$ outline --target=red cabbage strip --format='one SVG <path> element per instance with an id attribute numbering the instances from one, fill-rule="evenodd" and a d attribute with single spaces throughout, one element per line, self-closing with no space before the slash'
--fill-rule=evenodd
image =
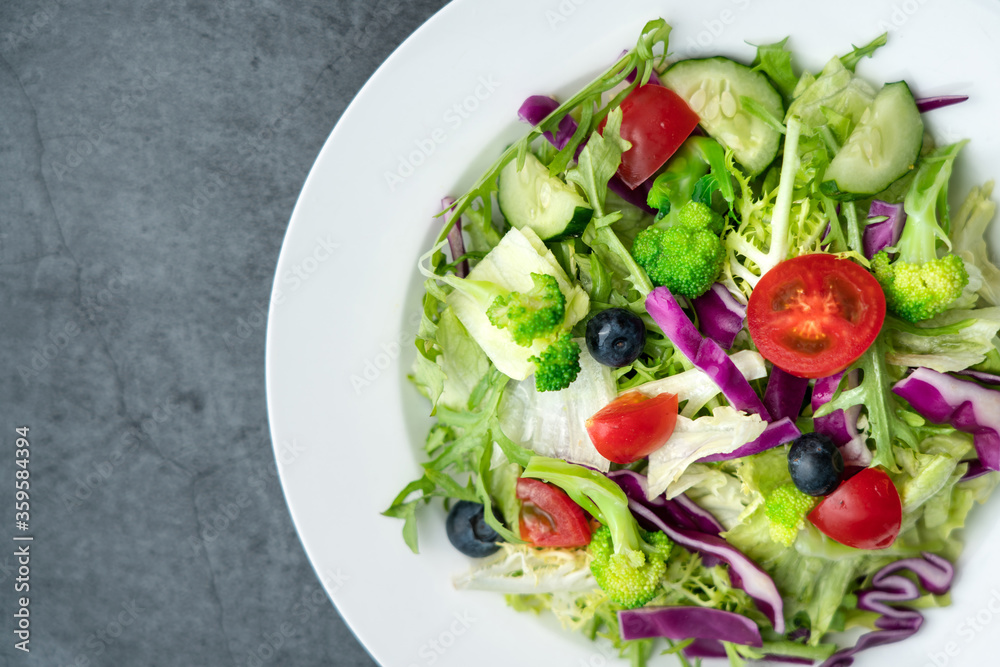
<path id="1" fill-rule="evenodd" d="M 983 384 L 994 385 L 1000 385 L 1000 376 L 985 372 L 966 369 L 955 373 L 958 375 L 963 375 L 973 379 Z"/>
<path id="2" fill-rule="evenodd" d="M 647 607 L 638 609 L 622 610 L 618 612 L 622 640 L 631 640 L 662 637 L 679 640 L 694 638 L 714 639 L 760 648 L 763 644 L 757 624 L 744 616 L 732 612 L 696 606 L 677 606 L 673 607 Z"/>
<path id="3" fill-rule="evenodd" d="M 789 374 L 774 365 L 764 393 L 763 401 L 772 418 L 776 420 L 788 418 L 793 421 L 799 416 L 809 383 L 808 378 L 802 378 Z"/>
<path id="4" fill-rule="evenodd" d="M 861 406 L 857 405 L 846 410 L 837 410 L 828 415 L 814 419 L 814 430 L 830 437 L 838 447 L 844 446 L 858 436 L 857 422 Z M 832 399 L 845 373 L 841 372 L 815 381 L 811 402 L 811 407 L 815 411 Z"/>
<path id="5" fill-rule="evenodd" d="M 607 477 L 619 485 L 629 498 L 638 500 L 654 511 L 662 520 L 674 522 L 675 527 L 689 529 L 716 535 L 724 532 L 725 528 L 709 511 L 699 506 L 683 493 L 668 501 L 662 495 L 652 500 L 647 499 L 647 483 L 645 475 L 629 470 L 619 470 L 608 473 Z"/>
<path id="6" fill-rule="evenodd" d="M 801 432 L 789 418 L 785 417 L 767 425 L 763 433 L 754 440 L 729 453 L 714 454 L 701 458 L 698 462 L 716 462 L 734 459 L 759 453 L 790 442 L 800 436 Z"/>
<path id="7" fill-rule="evenodd" d="M 651 178 L 638 185 L 634 190 L 630 188 L 616 175 L 609 180 L 608 185 L 609 189 L 625 201 L 649 213 L 656 213 L 655 209 L 650 207 L 647 202 L 649 190 L 651 189 L 653 179 Z"/>
<path id="8" fill-rule="evenodd" d="M 461 219 L 459 218 L 449 232 L 447 239 L 451 255 L 453 261 L 461 257 L 465 254 L 464 240 L 462 234 L 461 223 Z M 444 224 L 447 225 L 453 215 L 453 211 L 450 207 L 454 204 L 454 199 L 450 197 L 446 197 L 441 200 L 442 210 L 445 210 L 444 217 Z M 468 261 L 464 260 L 455 266 L 455 273 L 457 277 L 464 278 L 468 275 L 469 269 Z"/>
<path id="9" fill-rule="evenodd" d="M 701 332 L 716 342 L 723 348 L 728 349 L 732 348 L 735 338 L 743 328 L 746 316 L 746 306 L 738 302 L 732 295 L 726 287 L 719 283 L 713 283 L 710 289 L 700 296 L 693 299 L 692 304 L 697 315 Z"/>
<path id="10" fill-rule="evenodd" d="M 966 481 L 974 479 L 994 471 L 985 468 L 979 460 L 977 459 L 965 462 L 969 465 L 967 471 L 963 476 L 960 481 Z"/>
<path id="11" fill-rule="evenodd" d="M 844 410 L 838 410 L 826 416 L 814 418 L 814 430 L 831 438 L 836 445 L 841 446 L 851 441 L 857 434 L 856 425 L 857 415 L 853 414 L 853 422 L 846 417 Z M 815 381 L 811 402 L 811 407 L 815 411 L 832 399 L 844 375 L 844 371 L 831 376 L 820 378 Z M 852 407 L 851 412 L 857 412 Z"/>
<path id="12" fill-rule="evenodd" d="M 868 224 L 863 230 L 863 248 L 865 256 L 870 260 L 880 251 L 888 247 L 895 246 L 899 239 L 905 224 L 906 216 L 903 204 L 892 204 L 879 200 L 873 200 L 868 213 L 868 218 L 887 217 L 884 221 Z"/>
<path id="13" fill-rule="evenodd" d="M 646 85 L 657 85 L 662 86 L 662 82 L 659 78 L 655 69 L 651 69 L 649 78 Z M 626 79 L 627 83 L 634 83 L 637 73 L 637 68 L 634 68 L 629 74 Z M 628 52 L 627 50 L 623 50 L 618 58 L 620 58 Z"/>
<path id="14" fill-rule="evenodd" d="M 684 509 L 671 500 L 666 500 L 662 495 L 652 500 L 647 500 L 647 486 L 645 476 L 630 470 L 621 470 L 608 473 L 607 477 L 616 483 L 625 493 L 628 498 L 633 498 L 642 502 L 658 515 L 660 519 L 678 528 L 700 531 L 701 529 L 695 521 Z"/>
<path id="15" fill-rule="evenodd" d="M 1000 470 L 1000 392 L 986 388 L 972 381 L 962 380 L 926 368 L 921 367 L 893 386 L 893 392 L 907 400 L 916 411 L 929 420 L 936 423 L 947 423 L 959 430 L 973 435 L 975 448 L 982 465 L 989 470 Z"/>
<path id="16" fill-rule="evenodd" d="M 636 500 L 655 513 L 660 520 L 669 524 L 675 528 L 718 536 L 724 529 L 720 522 L 709 512 L 701 508 L 683 494 L 669 501 L 661 495 L 652 500 L 648 500 L 646 479 L 644 475 L 628 470 L 612 471 L 607 476 L 621 487 L 628 498 Z M 711 554 L 702 554 L 702 562 L 708 568 L 724 562 Z M 645 530 L 656 530 L 655 526 L 637 517 L 640 524 Z"/>
<path id="17" fill-rule="evenodd" d="M 696 639 L 682 650 L 684 655 L 689 658 L 727 658 L 728 656 L 721 642 L 711 639 Z M 812 665 L 814 661 L 807 658 L 803 658 L 770 654 L 766 654 L 763 659 L 772 662 L 780 662 L 784 663 Z"/>
<path id="18" fill-rule="evenodd" d="M 826 416 L 814 418 L 814 431 L 829 437 L 840 449 L 846 465 L 854 465 L 866 467 L 871 463 L 872 455 L 866 444 L 864 435 L 858 432 L 857 427 L 861 406 L 857 405 L 844 410 L 837 410 Z M 811 407 L 815 411 L 832 399 L 844 374 L 837 374 L 815 380 L 811 403 Z M 849 378 L 849 386 L 854 387 L 857 383 L 857 374 L 853 371 Z"/>
<path id="19" fill-rule="evenodd" d="M 559 107 L 559 103 L 551 97 L 540 95 L 535 95 L 527 98 L 522 104 L 518 111 L 518 118 L 534 127 L 540 123 Z M 567 113 L 560 121 L 555 135 L 550 132 L 546 132 L 542 135 L 558 150 L 562 150 L 570 140 L 577 127 L 576 121 Z"/>
<path id="20" fill-rule="evenodd" d="M 904 576 L 894 573 L 905 569 L 915 574 L 923 588 L 933 594 L 945 594 L 950 588 L 954 574 L 953 564 L 934 553 L 924 553 L 922 558 L 911 558 L 897 561 L 886 566 L 873 577 L 872 588 L 857 592 L 858 608 L 867 611 L 872 611 L 882 615 L 874 624 L 879 629 L 863 635 L 855 646 L 838 652 L 825 661 L 821 667 L 848 667 L 853 664 L 855 655 L 861 651 L 872 647 L 900 641 L 914 635 L 922 625 L 923 615 L 913 608 L 889 606 L 893 603 L 913 601 L 920 597 L 920 591 L 916 583 Z"/>
<path id="21" fill-rule="evenodd" d="M 528 97 L 518 110 L 519 119 L 533 126 L 538 125 L 559 106 L 558 102 L 550 97 L 538 95 Z M 608 182 L 609 189 L 629 203 L 647 212 L 655 212 L 647 203 L 648 192 L 652 184 L 652 178 L 632 190 L 615 174 Z M 560 151 L 564 148 L 578 127 L 577 122 L 567 113 L 560 121 L 555 135 L 550 132 L 546 132 L 542 135 Z M 577 157 L 587 141 L 583 141 L 576 149 Z"/>
<path id="22" fill-rule="evenodd" d="M 651 291 L 645 302 L 646 310 L 675 346 L 698 368 L 707 374 L 720 388 L 723 394 L 735 409 L 758 415 L 766 421 L 771 421 L 770 414 L 748 382 L 722 348 L 712 339 L 703 339 L 697 329 L 680 306 L 668 288 L 660 286 Z"/>
<path id="23" fill-rule="evenodd" d="M 941 96 L 922 98 L 915 100 L 919 112 L 923 113 L 929 111 L 963 102 L 970 98 L 965 95 L 953 95 L 949 96 Z"/>
<path id="24" fill-rule="evenodd" d="M 671 500 L 684 510 L 692 519 L 697 524 L 697 528 L 703 532 L 717 535 L 722 533 L 725 529 L 723 525 L 707 510 L 699 506 L 686 495 L 682 493 Z"/>
<path id="25" fill-rule="evenodd" d="M 729 565 L 729 575 L 733 585 L 745 591 L 755 602 L 758 608 L 770 621 L 776 632 L 784 633 L 783 601 L 772 579 L 768 574 L 745 555 L 720 537 L 698 532 L 675 528 L 662 520 L 642 502 L 630 498 L 629 506 L 636 518 L 647 522 L 667 535 L 671 540 L 684 547 L 702 554 L 710 554 L 720 559 Z"/>

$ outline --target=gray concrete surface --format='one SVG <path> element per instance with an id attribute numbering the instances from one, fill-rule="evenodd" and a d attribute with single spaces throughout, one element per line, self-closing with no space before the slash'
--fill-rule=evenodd
<path id="1" fill-rule="evenodd" d="M 373 665 L 327 600 L 294 533 L 278 482 L 267 427 L 264 379 L 265 313 L 281 241 L 299 190 L 321 145 L 354 94 L 390 52 L 437 9 L 444 0 L 2 0 L 0 15 L 0 545 L 0 665 L 344 665 Z M 17 530 L 14 513 L 18 427 L 28 427 L 29 530 Z M 15 648 L 20 595 L 30 597 L 30 654 Z M 19 574 L 17 550 L 29 546 L 29 574 Z M 19 576 L 31 589 L 16 593 Z"/>

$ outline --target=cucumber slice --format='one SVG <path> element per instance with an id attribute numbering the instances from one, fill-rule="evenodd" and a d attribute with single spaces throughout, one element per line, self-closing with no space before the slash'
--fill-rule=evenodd
<path id="1" fill-rule="evenodd" d="M 744 109 L 741 98 L 746 97 L 755 101 L 774 117 L 780 119 L 784 117 L 784 109 L 781 97 L 764 74 L 724 57 L 684 60 L 673 64 L 661 78 L 664 84 L 679 94 L 700 117 L 700 124 L 709 135 L 734 152 L 735 159 L 752 175 L 760 173 L 774 160 L 779 147 L 781 134 Z"/>
<path id="2" fill-rule="evenodd" d="M 829 124 L 838 142 L 843 143 L 847 140 L 863 114 L 871 105 L 876 94 L 875 88 L 846 68 L 839 58 L 835 57 L 826 65 L 820 76 L 802 89 L 789 106 L 785 117 L 798 116 L 807 128 L 818 128 L 825 124 Z"/>
<path id="3" fill-rule="evenodd" d="M 884 86 L 875 97 L 870 107 L 862 114 L 856 127 L 827 168 L 821 188 L 822 192 L 834 198 L 847 200 L 864 198 L 879 193 L 911 170 L 920 152 L 924 131 L 922 119 L 911 92 L 906 83 L 896 82 Z"/>
<path id="4" fill-rule="evenodd" d="M 516 160 L 511 160 L 500 172 L 498 186 L 498 205 L 507 222 L 517 229 L 529 227 L 543 240 L 553 240 L 581 234 L 591 219 L 594 211 L 573 186 L 550 174 L 547 167 L 532 154 L 528 153 L 521 170 L 517 171 Z"/>

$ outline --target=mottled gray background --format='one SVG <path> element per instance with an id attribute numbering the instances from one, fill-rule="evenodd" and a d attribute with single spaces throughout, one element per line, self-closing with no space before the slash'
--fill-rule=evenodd
<path id="1" fill-rule="evenodd" d="M 333 125 L 362 84 L 397 45 L 443 4 L 445 0 L 0 0 L 0 546 L 0 665 L 372 665 L 325 596 L 297 540 L 281 493 L 267 428 L 264 379 L 266 309 L 281 241 L 300 187 Z M 31 534 L 31 653 L 14 650 L 14 534 Z M 15 427 L 30 426 L 30 531 L 18 533 L 13 518 Z"/>

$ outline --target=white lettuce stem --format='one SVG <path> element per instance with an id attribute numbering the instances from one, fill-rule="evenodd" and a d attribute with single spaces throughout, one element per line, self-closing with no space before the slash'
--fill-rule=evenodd
<path id="1" fill-rule="evenodd" d="M 800 120 L 794 116 L 787 121 L 782 166 L 777 194 L 771 220 L 771 236 L 766 260 L 760 266 L 761 276 L 787 257 L 789 246 L 789 231 L 792 200 L 796 175 L 799 167 L 798 146 L 801 128 Z"/>

